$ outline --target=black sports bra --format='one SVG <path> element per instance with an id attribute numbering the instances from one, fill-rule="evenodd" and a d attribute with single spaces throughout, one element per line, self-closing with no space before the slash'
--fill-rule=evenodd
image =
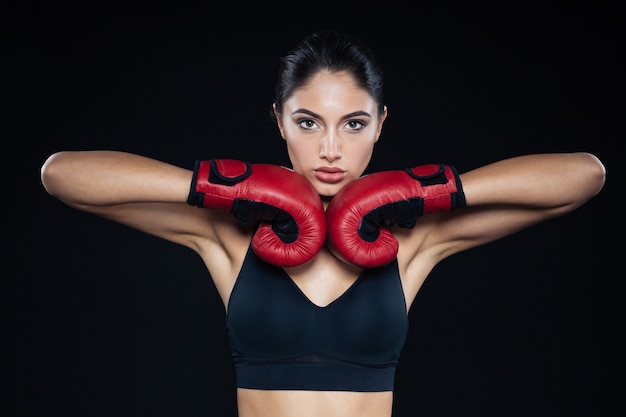
<path id="1" fill-rule="evenodd" d="M 236 372 L 237 387 L 243 388 L 277 390 L 370 391 L 393 391 L 396 365 L 408 332 L 408 320 L 405 300 L 396 260 L 382 267 L 365 270 L 349 289 L 327 306 L 321 307 L 312 303 L 283 269 L 264 262 L 249 249 L 229 300 L 226 325 Z"/>

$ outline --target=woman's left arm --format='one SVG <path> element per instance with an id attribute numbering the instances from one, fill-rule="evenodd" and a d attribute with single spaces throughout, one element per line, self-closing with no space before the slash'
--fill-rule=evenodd
<path id="1" fill-rule="evenodd" d="M 555 215 L 562 214 L 575 209 L 600 192 L 605 180 L 605 167 L 596 156 L 585 152 L 568 153 L 536 154 L 513 157 L 478 168 L 461 175 L 461 179 L 465 193 L 468 207 L 491 205 L 519 205 L 537 210 L 545 210 Z"/>
<path id="2" fill-rule="evenodd" d="M 600 192 L 605 182 L 606 169 L 597 157 L 587 152 L 536 154 L 515 157 L 503 160 L 463 173 L 460 177 L 468 207 L 439 215 L 431 222 L 425 222 L 428 229 L 430 247 L 438 246 L 439 260 L 460 251 L 489 242 L 516 232 L 539 222 L 573 211 Z M 420 233 L 417 229 L 413 233 Z"/>

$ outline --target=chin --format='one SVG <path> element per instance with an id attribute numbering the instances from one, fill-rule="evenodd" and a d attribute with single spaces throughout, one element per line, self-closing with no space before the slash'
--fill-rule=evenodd
<path id="1" fill-rule="evenodd" d="M 324 185 L 316 187 L 316 189 L 318 193 L 323 201 L 330 201 L 338 192 L 343 186 L 344 185 L 330 185 L 324 184 Z"/>
<path id="2" fill-rule="evenodd" d="M 333 198 L 336 193 L 320 192 L 319 191 L 320 198 L 324 201 L 329 201 Z"/>

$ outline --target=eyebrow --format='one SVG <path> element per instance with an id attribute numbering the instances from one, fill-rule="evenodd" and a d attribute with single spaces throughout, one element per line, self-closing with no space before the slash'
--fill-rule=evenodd
<path id="1" fill-rule="evenodd" d="M 365 116 L 371 118 L 371 116 L 368 112 L 362 111 L 358 111 L 347 114 L 342 118 L 347 119 L 359 116 Z M 299 113 L 302 113 L 307 114 L 315 118 L 321 118 L 321 116 L 309 110 L 301 108 L 296 110 L 292 112 L 292 115 Z"/>

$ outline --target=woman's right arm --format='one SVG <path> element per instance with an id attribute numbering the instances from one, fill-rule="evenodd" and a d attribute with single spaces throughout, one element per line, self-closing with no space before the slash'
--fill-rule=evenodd
<path id="1" fill-rule="evenodd" d="M 202 238 L 217 241 L 211 219 L 214 215 L 213 211 L 188 205 L 187 201 L 192 175 L 192 171 L 150 158 L 130 153 L 115 151 L 62 151 L 51 155 L 44 163 L 41 170 L 41 180 L 48 193 L 74 208 L 101 216 L 145 232 L 198 250 L 198 243 Z"/>

